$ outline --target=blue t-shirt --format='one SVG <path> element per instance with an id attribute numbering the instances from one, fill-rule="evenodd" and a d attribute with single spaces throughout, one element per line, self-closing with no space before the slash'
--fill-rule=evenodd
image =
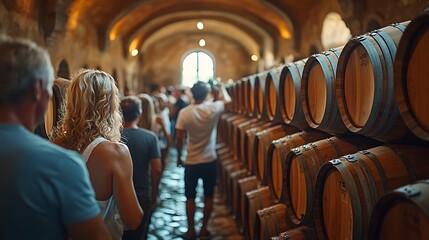
<path id="1" fill-rule="evenodd" d="M 64 239 L 66 235 L 65 225 L 73 224 L 88 220 L 99 214 L 100 210 L 95 198 L 95 194 L 91 185 L 86 167 L 82 159 L 78 153 L 61 148 L 36 135 L 19 125 L 0 125 L 0 239 Z"/>

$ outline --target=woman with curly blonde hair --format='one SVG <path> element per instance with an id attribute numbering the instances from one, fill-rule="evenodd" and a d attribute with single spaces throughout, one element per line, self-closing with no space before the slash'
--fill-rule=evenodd
<path id="1" fill-rule="evenodd" d="M 120 110 L 119 92 L 112 77 L 107 73 L 97 70 L 83 69 L 71 81 L 67 89 L 64 116 L 52 140 L 60 146 L 80 152 L 86 162 L 92 184 L 96 194 L 96 198 L 99 202 L 102 209 L 102 215 L 111 233 L 113 239 L 121 239 L 124 228 L 133 229 L 137 228 L 142 218 L 143 214 L 135 193 L 132 178 L 133 167 L 131 158 L 128 148 L 120 142 L 122 125 L 122 116 Z"/>

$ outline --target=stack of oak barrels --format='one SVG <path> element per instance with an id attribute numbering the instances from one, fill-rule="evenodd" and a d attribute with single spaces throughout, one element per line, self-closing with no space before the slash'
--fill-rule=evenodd
<path id="1" fill-rule="evenodd" d="M 234 99 L 227 112 L 222 115 L 218 127 L 219 186 L 240 228 L 248 239 L 429 239 L 429 179 L 429 141 L 429 13 L 425 12 L 411 21 L 391 25 L 353 38 L 344 46 L 326 51 L 292 63 L 238 80 L 227 89 Z"/>

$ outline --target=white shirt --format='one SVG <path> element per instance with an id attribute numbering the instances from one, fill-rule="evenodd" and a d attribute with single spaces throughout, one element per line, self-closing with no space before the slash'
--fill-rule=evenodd
<path id="1" fill-rule="evenodd" d="M 216 147 L 217 123 L 221 114 L 224 110 L 225 106 L 223 101 L 210 102 L 206 101 L 200 104 L 192 104 L 184 108 L 179 113 L 176 128 L 187 132 L 187 150 L 186 163 L 190 165 L 212 162 L 217 158 L 215 149 Z"/>

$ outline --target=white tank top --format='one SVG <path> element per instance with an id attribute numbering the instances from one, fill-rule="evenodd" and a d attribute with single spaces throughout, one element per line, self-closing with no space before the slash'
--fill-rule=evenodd
<path id="1" fill-rule="evenodd" d="M 107 200 L 103 201 L 97 201 L 101 209 L 101 215 L 112 237 L 112 240 L 118 240 L 122 239 L 124 229 L 122 221 L 116 205 L 116 202 L 113 195 Z M 82 157 L 83 157 L 86 164 L 94 148 L 100 143 L 108 140 L 102 137 L 98 137 L 91 142 L 82 153 Z"/>

